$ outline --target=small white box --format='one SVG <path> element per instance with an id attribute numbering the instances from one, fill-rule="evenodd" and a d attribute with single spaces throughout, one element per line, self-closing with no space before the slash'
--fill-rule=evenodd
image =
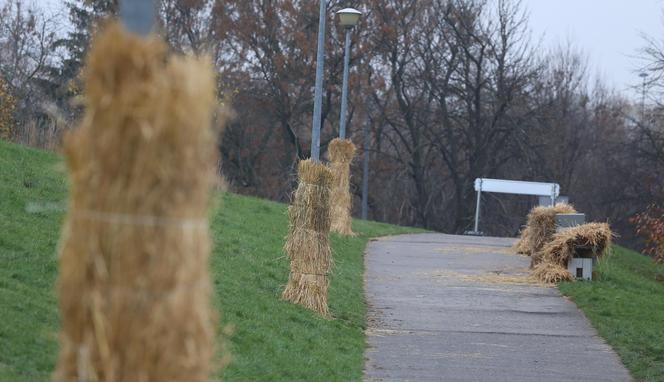
<path id="1" fill-rule="evenodd" d="M 579 279 L 592 280 L 592 276 L 593 258 L 572 258 L 568 263 L 568 270 L 574 278 Z"/>

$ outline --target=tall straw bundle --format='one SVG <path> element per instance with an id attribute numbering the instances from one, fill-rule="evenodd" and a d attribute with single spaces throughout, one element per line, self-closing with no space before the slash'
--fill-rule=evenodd
<path id="1" fill-rule="evenodd" d="M 165 44 L 155 37 L 144 39 L 128 34 L 117 23 L 106 28 L 93 42 L 84 73 L 85 114 L 78 128 L 65 138 L 65 152 L 71 179 L 69 211 L 62 234 L 58 288 L 61 317 L 60 352 L 54 379 L 60 381 L 208 381 L 214 349 L 214 313 L 210 306 L 211 288 L 208 271 L 209 242 L 207 216 L 210 190 L 214 175 L 216 135 L 209 125 L 216 102 L 213 70 L 209 60 L 167 56 Z"/>
<path id="2" fill-rule="evenodd" d="M 351 140 L 337 138 L 332 140 L 329 146 L 330 163 L 329 167 L 333 175 L 333 184 L 331 188 L 330 204 L 331 224 L 331 231 L 350 236 L 354 235 L 352 228 L 352 218 L 351 214 L 352 202 L 350 191 L 350 165 L 355 154 L 356 149 Z"/>
<path id="3" fill-rule="evenodd" d="M 533 256 L 534 275 L 542 281 L 549 282 L 548 280 L 559 281 L 571 279 L 572 276 L 566 270 L 569 260 L 579 251 L 588 251 L 593 256 L 600 258 L 607 254 L 612 242 L 613 234 L 608 224 L 604 223 L 590 223 L 566 229 L 555 234 L 550 242 L 545 245 L 537 254 Z M 567 279 L 558 275 L 562 273 L 561 269 L 567 273 Z"/>
<path id="4" fill-rule="evenodd" d="M 288 208 L 289 220 L 289 233 L 284 248 L 290 260 L 290 273 L 288 282 L 282 296 L 286 300 L 299 304 L 324 316 L 329 316 L 327 301 L 328 277 L 332 263 L 331 251 L 329 243 L 330 218 L 329 209 L 330 188 L 332 181 L 332 174 L 325 165 L 308 160 L 302 160 L 298 167 L 299 184 L 294 196 L 293 204 Z"/>
<path id="5" fill-rule="evenodd" d="M 550 241 L 552 236 L 556 230 L 556 225 L 555 218 L 557 214 L 572 213 L 577 212 L 571 204 L 560 203 L 552 207 L 545 207 L 539 206 L 532 209 L 528 215 L 527 226 L 522 232 L 520 240 L 515 244 L 515 248 L 518 253 L 522 253 L 531 256 L 539 251 L 543 245 Z"/>

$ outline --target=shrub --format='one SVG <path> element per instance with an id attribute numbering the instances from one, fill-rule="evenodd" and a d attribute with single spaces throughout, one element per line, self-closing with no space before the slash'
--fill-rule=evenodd
<path id="1" fill-rule="evenodd" d="M 8 84 L 0 77 L 0 139 L 11 139 L 13 128 L 13 115 L 15 107 L 15 100 L 10 91 Z"/>
<path id="2" fill-rule="evenodd" d="M 636 226 L 636 232 L 645 238 L 647 247 L 644 252 L 654 257 L 655 261 L 659 263 L 664 263 L 664 207 L 654 204 L 648 207 L 644 212 L 637 215 L 632 219 Z"/>

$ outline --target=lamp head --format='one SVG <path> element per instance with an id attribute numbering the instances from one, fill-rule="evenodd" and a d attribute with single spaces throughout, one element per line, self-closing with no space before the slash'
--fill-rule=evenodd
<path id="1" fill-rule="evenodd" d="M 356 9 L 352 8 L 345 8 L 336 12 L 339 17 L 339 21 L 342 26 L 346 28 L 352 28 L 357 24 L 362 13 Z"/>

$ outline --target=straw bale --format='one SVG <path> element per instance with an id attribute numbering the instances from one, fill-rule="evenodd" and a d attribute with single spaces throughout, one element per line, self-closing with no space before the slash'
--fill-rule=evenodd
<path id="1" fill-rule="evenodd" d="M 588 223 L 563 230 L 555 234 L 550 242 L 544 246 L 537 256 L 533 256 L 538 262 L 547 261 L 566 267 L 568 262 L 579 248 L 585 248 L 592 253 L 593 256 L 602 257 L 606 255 L 612 243 L 613 234 L 608 224 L 604 223 Z"/>
<path id="2" fill-rule="evenodd" d="M 613 234 L 608 224 L 604 223 L 590 223 L 566 229 L 555 234 L 550 242 L 545 245 L 536 255 L 532 256 L 532 261 L 531 265 L 535 270 L 535 275 L 543 281 L 547 278 L 552 278 L 551 274 L 561 273 L 558 268 L 562 268 L 567 272 L 568 261 L 579 251 L 589 251 L 591 255 L 600 258 L 605 256 L 608 252 L 612 242 Z"/>
<path id="3" fill-rule="evenodd" d="M 559 203 L 553 207 L 547 207 L 539 206 L 532 209 L 528 215 L 526 228 L 522 232 L 520 240 L 515 245 L 516 252 L 531 256 L 536 253 L 549 241 L 556 230 L 555 216 L 558 214 L 569 213 L 575 213 L 576 211 L 572 205 L 563 203 Z"/>
<path id="4" fill-rule="evenodd" d="M 69 210 L 63 230 L 59 258 L 59 276 L 57 286 L 61 317 L 60 350 L 54 381 L 209 381 L 214 345 L 216 316 L 210 306 L 211 287 L 208 270 L 209 243 L 207 218 L 210 190 L 213 185 L 216 160 L 216 133 L 211 127 L 211 115 L 216 105 L 214 72 L 209 59 L 168 56 L 166 45 L 157 37 L 139 38 L 127 33 L 117 24 L 112 24 L 94 39 L 83 74 L 85 112 L 79 126 L 66 136 L 64 149 L 71 182 Z"/>
<path id="5" fill-rule="evenodd" d="M 351 210 L 352 212 L 352 198 L 350 192 L 350 166 L 356 150 L 354 145 L 351 140 L 335 138 L 329 145 L 330 162 L 329 167 L 333 175 L 333 183 L 331 189 L 330 205 L 331 223 L 331 231 L 344 235 L 353 236 Z"/>
<path id="6" fill-rule="evenodd" d="M 325 165 L 309 160 L 300 161 L 298 168 L 299 184 L 295 192 L 292 205 L 288 208 L 289 220 L 289 232 L 284 249 L 290 260 L 290 273 L 288 282 L 282 294 L 282 298 L 291 302 L 299 304 L 324 316 L 329 316 L 327 300 L 328 277 L 332 264 L 332 258 L 329 242 L 330 220 L 329 206 L 330 188 L 334 176 Z"/>
<path id="7" fill-rule="evenodd" d="M 548 262 L 542 262 L 535 265 L 532 273 L 534 278 L 544 283 L 556 283 L 564 281 L 571 281 L 573 280 L 572 276 L 566 268 L 560 265 L 554 263 Z"/>
<path id="8" fill-rule="evenodd" d="M 528 226 L 525 226 L 521 232 L 520 238 L 516 241 L 512 247 L 512 250 L 518 254 L 530 255 L 529 244 L 531 240 L 530 237 L 530 230 Z"/>

